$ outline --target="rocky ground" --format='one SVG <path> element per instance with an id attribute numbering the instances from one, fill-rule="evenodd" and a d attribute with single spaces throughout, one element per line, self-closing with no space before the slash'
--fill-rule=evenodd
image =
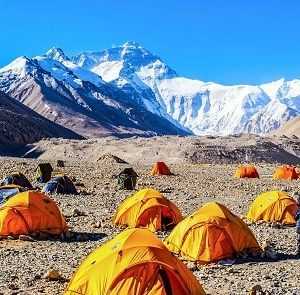
<path id="1" fill-rule="evenodd" d="M 82 260 L 94 249 L 117 234 L 119 230 L 112 225 L 111 219 L 119 203 L 132 192 L 118 190 L 114 176 L 126 165 L 115 162 L 106 157 L 98 162 L 79 160 L 66 156 L 66 168 L 56 168 L 57 172 L 63 172 L 75 179 L 80 195 L 58 195 L 52 196 L 56 201 L 67 218 L 71 230 L 81 234 L 83 241 L 38 241 L 4 240 L 0 241 L 0 259 L 1 263 L 0 282 L 0 294 L 62 294 L 69 279 Z M 132 165 L 139 175 L 138 188 L 152 187 L 162 192 L 166 197 L 175 202 L 185 215 L 192 212 L 208 201 L 217 201 L 223 203 L 233 212 L 238 215 L 245 215 L 250 204 L 258 194 L 267 190 L 287 188 L 291 193 L 299 189 L 299 181 L 285 182 L 274 181 L 271 176 L 276 164 L 256 164 L 262 178 L 254 180 L 237 180 L 232 177 L 237 165 L 233 164 L 196 164 L 180 162 L 171 164 L 170 167 L 175 176 L 149 177 L 150 160 L 143 164 L 140 160 Z M 265 294 L 300 294 L 300 261 L 293 256 L 296 249 L 296 237 L 294 228 L 277 228 L 262 224 L 250 226 L 261 245 L 266 239 L 271 242 L 279 257 L 277 261 L 250 261 L 237 263 L 231 266 L 223 266 L 216 264 L 195 268 L 192 264 L 188 264 L 191 269 L 200 281 L 208 294 L 249 294 L 249 290 L 256 285 L 260 285 Z M 0 178 L 16 170 L 24 172 L 30 179 L 34 180 L 34 169 L 40 159 L 0 158 Z M 56 281 L 48 281 L 44 276 L 50 270 L 56 270 L 60 272 L 64 280 Z M 132 159 L 135 155 L 131 155 L 126 161 Z M 79 211 L 85 214 L 73 214 Z M 95 154 L 95 159 L 100 155 Z"/>

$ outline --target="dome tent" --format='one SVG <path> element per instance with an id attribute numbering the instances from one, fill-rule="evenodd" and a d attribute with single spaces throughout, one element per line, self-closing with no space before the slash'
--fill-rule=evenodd
<path id="1" fill-rule="evenodd" d="M 134 170 L 133 168 L 129 167 L 124 169 L 118 174 L 118 176 L 117 177 L 119 189 L 134 190 L 137 182 L 138 175 Z"/>
<path id="2" fill-rule="evenodd" d="M 165 244 L 170 251 L 180 255 L 187 260 L 196 261 L 200 263 L 208 263 L 231 257 L 241 252 L 247 251 L 253 253 L 260 251 L 260 247 L 257 242 L 255 237 L 246 224 L 238 217 L 233 214 L 224 206 L 215 202 L 207 203 L 191 215 L 187 217 L 176 226 L 165 240 Z"/>
<path id="3" fill-rule="evenodd" d="M 273 179 L 278 180 L 295 180 L 299 178 L 299 176 L 297 172 L 295 167 L 294 166 L 284 165 L 283 166 L 276 168 L 276 169 L 273 175 Z"/>
<path id="4" fill-rule="evenodd" d="M 65 175 L 58 175 L 47 182 L 43 188 L 42 192 L 50 194 L 54 193 L 61 194 L 77 194 L 77 191 L 75 186 L 69 177 Z"/>
<path id="5" fill-rule="evenodd" d="M 261 194 L 255 199 L 251 205 L 247 214 L 248 220 L 255 222 L 259 220 L 263 220 L 267 222 L 278 222 L 284 224 L 291 224 L 291 225 L 296 223 L 295 218 L 296 212 L 298 208 L 297 202 L 285 192 L 277 191 L 270 191 Z"/>
<path id="6" fill-rule="evenodd" d="M 172 172 L 171 174 L 170 170 L 167 165 L 163 162 L 156 162 L 153 166 L 151 171 L 151 175 L 153 176 L 164 175 L 172 175 Z"/>
<path id="7" fill-rule="evenodd" d="M 170 253 L 159 239 L 147 229 L 141 229 L 133 228 L 124 231 L 92 252 L 83 262 L 76 271 L 67 288 L 64 295 L 74 295 L 78 294 L 85 295 L 116 295 L 120 294 L 135 295 L 204 295 L 205 293 L 198 281 L 185 265 Z"/>
<path id="8" fill-rule="evenodd" d="M 53 169 L 50 163 L 39 163 L 36 169 L 36 180 L 41 183 L 45 183 L 49 181 L 51 178 L 51 174 L 52 176 Z"/>
<path id="9" fill-rule="evenodd" d="M 15 185 L 30 189 L 32 189 L 33 188 L 31 184 L 24 174 L 23 174 L 20 172 L 15 172 L 5 177 L 1 182 L 1 186 L 10 185 Z"/>
<path id="10" fill-rule="evenodd" d="M 239 167 L 238 167 L 235 173 L 234 177 L 237 178 L 259 178 L 259 175 L 257 169 L 252 165 L 243 165 Z"/>
<path id="11" fill-rule="evenodd" d="M 51 235 L 59 235 L 67 231 L 67 226 L 64 218 L 55 202 L 43 194 L 35 191 L 27 191 L 18 194 L 12 197 L 0 207 L 0 236 L 8 236 L 29 235 L 35 233 L 45 233 Z"/>
<path id="12" fill-rule="evenodd" d="M 130 227 L 146 227 L 153 231 L 160 230 L 164 228 L 168 228 L 172 227 L 182 220 L 182 216 L 179 210 L 172 202 L 167 199 L 159 192 L 153 189 L 146 188 L 139 191 L 130 197 L 129 197 L 122 202 L 118 208 L 113 220 L 114 224 L 119 225 L 126 225 Z"/>

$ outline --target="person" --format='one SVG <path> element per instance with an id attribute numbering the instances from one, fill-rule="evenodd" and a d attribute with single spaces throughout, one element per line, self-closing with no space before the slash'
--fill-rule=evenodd
<path id="1" fill-rule="evenodd" d="M 296 198 L 298 206 L 298 210 L 297 210 L 295 218 L 296 220 L 296 225 L 297 243 L 296 256 L 300 258 L 300 194 L 299 192 L 295 192 L 297 193 L 294 193 L 294 198 Z"/>

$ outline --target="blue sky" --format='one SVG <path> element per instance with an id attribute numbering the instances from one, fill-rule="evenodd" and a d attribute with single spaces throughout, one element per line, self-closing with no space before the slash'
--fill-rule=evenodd
<path id="1" fill-rule="evenodd" d="M 202 80 L 220 82 L 226 84 L 254 84 L 274 80 L 283 77 L 287 79 L 300 78 L 300 0 L 208 0 L 204 1 L 198 0 L 173 1 L 169 0 L 119 0 L 115 1 L 87 0 L 53 0 L 49 1 L 33 0 L 22 1 L 18 0 L 0 0 L 0 67 L 21 55 L 32 56 L 41 54 L 53 46 L 61 47 L 67 54 L 74 54 L 86 50 L 96 51 L 121 44 L 128 40 L 135 41 L 157 54 L 181 75 Z"/>

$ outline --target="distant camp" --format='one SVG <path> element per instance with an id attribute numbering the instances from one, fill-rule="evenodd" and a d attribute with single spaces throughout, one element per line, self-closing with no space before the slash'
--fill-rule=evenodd
<path id="1" fill-rule="evenodd" d="M 164 229 L 169 229 L 175 226 L 178 222 L 182 220 L 182 216 L 179 209 L 172 202 L 167 199 L 159 192 L 153 189 L 146 188 L 139 191 L 130 197 L 129 197 L 122 202 L 118 208 L 113 220 L 114 224 L 119 225 L 125 225 L 129 227 L 146 227 L 153 231 Z"/>
<path id="2" fill-rule="evenodd" d="M 153 176 L 166 175 L 172 175 L 172 173 L 170 171 L 169 167 L 163 162 L 156 162 L 153 166 L 151 171 L 151 175 Z"/>
<path id="3" fill-rule="evenodd" d="M 2 186 L 0 188 L 0 204 L 6 201 L 11 197 L 19 193 L 27 190 L 27 189 L 20 186 L 11 184 L 12 185 L 8 185 Z"/>
<path id="4" fill-rule="evenodd" d="M 296 201 L 285 192 L 279 191 L 270 191 L 261 194 L 255 199 L 251 205 L 247 214 L 248 220 L 254 222 L 262 220 L 266 222 L 276 222 L 288 225 L 292 225 L 296 224 L 295 217 L 298 207 Z"/>
<path id="5" fill-rule="evenodd" d="M 70 178 L 68 176 L 64 175 L 58 175 L 45 184 L 45 185 L 42 190 L 42 192 L 49 194 L 57 193 L 58 194 L 76 194 L 78 193 L 74 184 Z"/>
<path id="6" fill-rule="evenodd" d="M 112 295 L 124 294 L 133 295 L 170 295 L 204 295 L 205 293 L 198 281 L 182 262 L 170 253 L 159 239 L 147 229 L 138 229 L 134 228 L 125 230 L 112 239 L 95 250 L 84 260 L 75 273 L 68 286 L 64 294 L 69 295 L 83 294 Z"/>
<path id="7" fill-rule="evenodd" d="M 15 185 L 30 189 L 32 189 L 33 188 L 31 184 L 24 174 L 23 174 L 20 172 L 15 172 L 5 177 L 1 182 L 1 186 L 12 185 L 12 184 Z"/>
<path id="8" fill-rule="evenodd" d="M 235 178 L 259 178 L 259 174 L 255 166 L 251 165 L 243 165 L 239 167 L 238 167 L 234 175 Z"/>
<path id="9" fill-rule="evenodd" d="M 254 235 L 245 223 L 238 217 L 233 214 L 224 206 L 215 202 L 206 203 L 206 204 L 193 214 L 187 217 L 176 226 L 165 240 L 165 244 L 169 250 L 181 256 L 185 259 L 197 262 L 203 264 L 212 262 L 227 258 L 231 258 L 241 252 L 248 252 L 252 254 L 260 252 L 260 247 Z"/>
<path id="10" fill-rule="evenodd" d="M 284 165 L 283 166 L 276 168 L 276 169 L 273 175 L 273 179 L 278 180 L 295 180 L 299 178 L 299 174 L 297 172 L 295 167 L 294 166 Z"/>
<path id="11" fill-rule="evenodd" d="M 8 236 L 29 235 L 41 233 L 51 235 L 59 235 L 67 231 L 67 225 L 64 218 L 55 202 L 44 194 L 34 191 L 27 191 L 18 194 L 12 197 L 0 207 L 0 236 Z"/>

